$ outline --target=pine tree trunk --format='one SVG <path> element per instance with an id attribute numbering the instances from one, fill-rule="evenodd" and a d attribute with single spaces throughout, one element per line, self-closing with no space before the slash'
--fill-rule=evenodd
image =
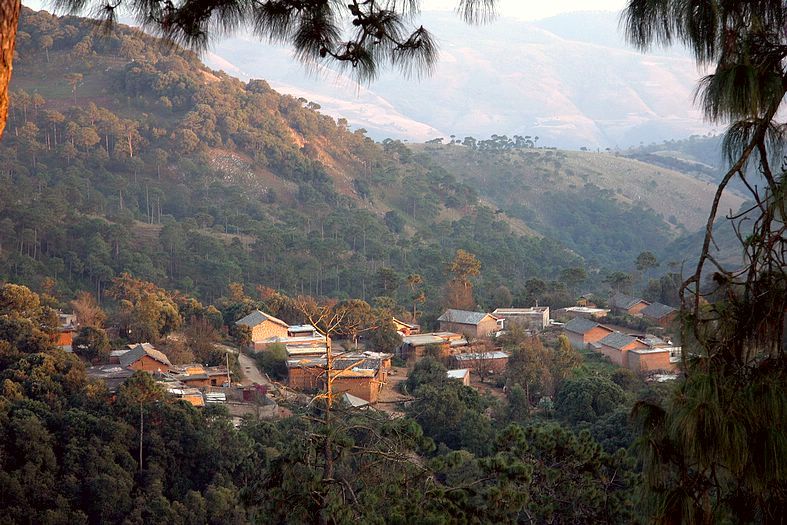
<path id="1" fill-rule="evenodd" d="M 21 4 L 20 0 L 0 0 L 0 138 L 4 130 L 8 113 L 9 101 L 9 93 L 8 91 L 12 73 L 12 66 L 15 40 L 20 12 Z"/>

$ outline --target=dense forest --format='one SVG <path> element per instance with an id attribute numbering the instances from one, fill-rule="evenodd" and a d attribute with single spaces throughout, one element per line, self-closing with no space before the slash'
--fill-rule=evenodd
<path id="1" fill-rule="evenodd" d="M 0 277 L 37 286 L 43 277 L 53 277 L 63 291 L 87 288 L 99 292 L 111 278 L 124 272 L 212 300 L 234 281 L 270 286 L 291 293 L 370 299 L 397 292 L 405 276 L 417 271 L 436 302 L 447 277 L 445 267 L 459 247 L 474 253 L 486 268 L 477 285 L 489 295 L 501 285 L 522 290 L 527 279 L 554 280 L 562 268 L 581 266 L 581 259 L 553 240 L 518 231 L 516 225 L 479 201 L 477 193 L 434 163 L 423 162 L 401 143 L 375 144 L 360 130 L 351 133 L 345 122 L 319 114 L 317 105 L 273 92 L 263 80 L 244 84 L 224 74 L 205 69 L 194 56 L 122 27 L 110 35 L 97 34 L 92 22 L 25 10 L 22 16 L 8 130 L 0 147 L 0 177 L 6 190 L 0 198 Z"/>

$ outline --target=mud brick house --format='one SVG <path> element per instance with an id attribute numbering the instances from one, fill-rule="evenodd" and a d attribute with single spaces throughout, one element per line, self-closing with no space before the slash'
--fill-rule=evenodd
<path id="1" fill-rule="evenodd" d="M 680 347 L 651 347 L 649 348 L 630 350 L 627 354 L 627 368 L 637 373 L 645 373 L 653 371 L 674 371 L 677 367 L 680 360 Z"/>
<path id="2" fill-rule="evenodd" d="M 480 312 L 475 312 L 452 309 L 448 309 L 437 319 L 440 327 L 440 331 L 455 332 L 463 334 L 468 337 L 475 338 L 480 338 L 487 337 L 498 330 L 498 318 L 491 314 Z"/>
<path id="3" fill-rule="evenodd" d="M 226 367 L 222 366 L 205 367 L 197 364 L 182 366 L 170 371 L 175 372 L 172 377 L 189 387 L 199 388 L 200 387 L 221 386 L 226 383 L 230 383 L 230 376 Z"/>
<path id="4" fill-rule="evenodd" d="M 148 372 L 169 372 L 172 367 L 172 364 L 165 354 L 156 349 L 150 343 L 142 343 L 136 345 L 130 350 L 119 357 L 119 362 L 120 366 L 133 370 L 142 370 Z"/>
<path id="5" fill-rule="evenodd" d="M 456 354 L 452 357 L 453 366 L 458 369 L 464 368 L 477 371 L 482 370 L 496 374 L 501 374 L 506 370 L 510 355 L 501 351 L 492 351 L 490 352 L 476 352 Z"/>
<path id="6" fill-rule="evenodd" d="M 609 314 L 609 310 L 595 307 L 576 306 L 558 309 L 553 311 L 554 318 L 559 321 L 568 321 L 576 317 L 581 317 L 587 319 L 602 319 Z"/>
<path id="7" fill-rule="evenodd" d="M 289 336 L 289 325 L 283 321 L 259 310 L 255 310 L 246 316 L 236 321 L 236 325 L 246 326 L 250 329 L 251 335 L 251 342 L 250 347 L 254 350 L 261 350 L 264 345 L 263 341 L 276 337 L 281 337 L 285 338 Z"/>
<path id="8" fill-rule="evenodd" d="M 423 358 L 426 354 L 428 349 L 433 348 L 436 357 L 446 359 L 459 348 L 466 346 L 468 342 L 462 334 L 451 332 L 435 332 L 433 333 L 418 334 L 402 337 L 402 344 L 397 351 L 397 355 L 403 359 L 410 361 Z"/>
<path id="9" fill-rule="evenodd" d="M 388 370 L 384 364 L 390 360 L 390 354 L 384 354 L 382 359 L 368 357 L 363 354 L 354 354 L 340 357 L 334 361 L 331 373 L 333 389 L 333 393 L 338 396 L 345 393 L 365 400 L 370 403 L 376 403 L 379 393 L 386 381 Z M 306 391 L 314 391 L 324 389 L 326 378 L 326 359 L 322 357 L 305 358 L 288 360 L 288 385 L 294 389 Z"/>
<path id="10" fill-rule="evenodd" d="M 590 320 L 580 317 L 576 317 L 565 324 L 564 329 L 564 333 L 568 338 L 572 346 L 576 349 L 581 350 L 587 348 L 588 344 L 594 343 L 614 332 L 612 329 Z"/>
<path id="11" fill-rule="evenodd" d="M 538 330 L 542 330 L 549 326 L 550 314 L 550 310 L 548 306 L 537 306 L 528 308 L 499 308 L 492 312 L 492 315 L 498 319 L 504 319 L 504 328 L 508 328 L 515 324 L 527 329 Z"/>
<path id="12" fill-rule="evenodd" d="M 461 381 L 464 386 L 470 386 L 470 370 L 465 368 L 466 369 L 456 369 L 447 371 L 447 377 L 450 379 L 455 379 Z"/>
<path id="13" fill-rule="evenodd" d="M 677 316 L 677 310 L 673 307 L 656 302 L 654 302 L 641 310 L 641 315 L 650 321 L 654 322 L 664 328 L 669 328 L 672 324 Z"/>
<path id="14" fill-rule="evenodd" d="M 627 367 L 628 362 L 627 357 L 627 352 L 638 349 L 645 349 L 649 347 L 646 343 L 635 337 L 618 332 L 613 332 L 602 339 L 596 342 L 589 344 L 593 349 L 609 358 L 615 364 L 622 367 Z"/>
<path id="15" fill-rule="evenodd" d="M 610 299 L 610 306 L 613 311 L 634 316 L 640 316 L 643 309 L 651 303 L 642 299 L 626 295 L 621 293 L 617 293 Z"/>

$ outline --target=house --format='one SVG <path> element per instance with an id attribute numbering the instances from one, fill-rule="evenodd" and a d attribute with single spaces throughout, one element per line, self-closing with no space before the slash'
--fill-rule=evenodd
<path id="1" fill-rule="evenodd" d="M 165 354 L 155 349 L 150 343 L 142 343 L 136 345 L 130 350 L 119 357 L 119 362 L 120 366 L 133 370 L 141 370 L 149 372 L 168 372 L 173 366 Z"/>
<path id="2" fill-rule="evenodd" d="M 593 293 L 585 293 L 580 295 L 575 305 L 579 307 L 594 308 L 597 306 L 595 302 L 595 297 Z"/>
<path id="3" fill-rule="evenodd" d="M 319 331 L 311 324 L 305 324 L 303 325 L 293 325 L 289 326 L 287 331 L 289 337 L 316 337 L 321 335 Z"/>
<path id="4" fill-rule="evenodd" d="M 657 347 L 630 350 L 627 354 L 627 368 L 637 373 L 645 373 L 655 371 L 673 371 L 677 368 L 681 358 L 681 347 Z"/>
<path id="5" fill-rule="evenodd" d="M 283 321 L 259 310 L 255 310 L 246 316 L 236 321 L 236 325 L 249 327 L 251 334 L 251 342 L 250 347 L 254 350 L 261 350 L 264 345 L 262 341 L 275 337 L 289 337 L 289 325 Z"/>
<path id="6" fill-rule="evenodd" d="M 342 356 L 334 360 L 331 374 L 333 391 L 335 395 L 347 393 L 372 403 L 377 401 L 379 392 L 386 381 L 388 370 L 384 367 L 385 359 L 369 358 L 362 354 L 351 354 Z M 288 385 L 295 390 L 313 391 L 325 388 L 326 372 L 326 359 L 322 357 L 309 357 L 288 360 Z M 385 354 L 386 359 L 390 359 L 390 354 Z"/>
<path id="7" fill-rule="evenodd" d="M 111 364 L 120 364 L 120 357 L 129 352 L 131 348 L 126 347 L 121 349 L 115 350 L 110 351 L 109 362 Z M 133 348 L 134 345 L 129 345 Z"/>
<path id="8" fill-rule="evenodd" d="M 610 305 L 612 310 L 621 313 L 623 313 L 634 316 L 640 316 L 642 310 L 650 304 L 649 302 L 642 299 L 630 296 L 621 293 L 617 293 L 610 299 Z"/>
<path id="9" fill-rule="evenodd" d="M 133 375 L 134 371 L 117 364 L 106 364 L 102 365 L 92 366 L 86 369 L 86 373 L 89 378 L 103 381 L 106 385 L 109 392 L 114 394 L 118 389 L 127 379 Z"/>
<path id="10" fill-rule="evenodd" d="M 610 310 L 601 308 L 582 306 L 572 306 L 574 307 L 569 307 L 558 309 L 553 312 L 555 319 L 562 321 L 567 321 L 576 317 L 582 317 L 586 319 L 601 319 L 605 317 L 609 314 Z"/>
<path id="11" fill-rule="evenodd" d="M 171 369 L 172 377 L 186 386 L 196 388 L 214 386 L 221 386 L 227 383 L 231 383 L 231 378 L 226 366 L 217 366 L 209 367 L 196 364 L 190 364 Z"/>
<path id="12" fill-rule="evenodd" d="M 613 332 L 602 339 L 590 344 L 593 349 L 609 358 L 615 364 L 622 367 L 627 367 L 628 363 L 627 352 L 638 349 L 644 349 L 649 348 L 647 344 L 638 338 L 619 332 Z"/>
<path id="13" fill-rule="evenodd" d="M 74 330 L 60 329 L 53 335 L 53 343 L 58 347 L 67 352 L 73 352 L 73 341 L 76 333 Z"/>
<path id="14" fill-rule="evenodd" d="M 315 391 L 321 388 L 324 382 L 324 374 L 326 365 L 326 361 L 324 357 L 317 357 L 312 356 L 288 359 L 287 364 L 288 374 L 287 383 L 290 388 L 303 391 Z"/>
<path id="15" fill-rule="evenodd" d="M 549 326 L 550 310 L 548 306 L 539 307 L 538 306 L 527 308 L 499 308 L 492 312 L 493 316 L 499 319 L 503 319 L 505 324 L 504 328 L 508 328 L 512 325 L 515 324 L 527 329 L 542 330 Z"/>
<path id="16" fill-rule="evenodd" d="M 334 394 L 347 393 L 365 400 L 372 404 L 377 402 L 379 393 L 387 379 L 387 372 L 382 366 L 380 360 L 364 358 L 363 356 L 347 356 L 335 361 L 332 373 L 333 380 L 332 382 Z"/>
<path id="17" fill-rule="evenodd" d="M 396 331 L 400 333 L 401 335 L 406 336 L 412 335 L 420 333 L 420 325 L 413 323 L 409 323 L 405 322 L 393 317 L 392 320 L 394 324 Z"/>
<path id="18" fill-rule="evenodd" d="M 79 325 L 78 324 L 77 316 L 74 314 L 70 314 L 61 312 L 57 312 L 59 327 L 61 330 L 65 330 L 76 331 Z"/>
<path id="19" fill-rule="evenodd" d="M 497 374 L 503 373 L 506 369 L 510 355 L 501 351 L 492 351 L 490 352 L 475 352 L 455 354 L 452 358 L 453 365 L 459 368 L 466 368 L 472 370 L 482 370 Z"/>
<path id="20" fill-rule="evenodd" d="M 565 324 L 563 328 L 565 334 L 568 338 L 574 348 L 580 350 L 587 348 L 588 344 L 595 343 L 615 331 L 612 329 L 590 320 L 580 317 L 576 317 Z"/>
<path id="21" fill-rule="evenodd" d="M 654 322 L 664 328 L 670 327 L 677 316 L 677 309 L 661 303 L 654 302 L 641 310 L 641 315 L 647 319 Z"/>
<path id="22" fill-rule="evenodd" d="M 470 370 L 466 368 L 462 369 L 447 370 L 447 377 L 450 379 L 455 379 L 461 381 L 464 386 L 470 386 Z"/>
<path id="23" fill-rule="evenodd" d="M 431 347 L 436 357 L 442 358 L 446 358 L 452 354 L 456 349 L 467 345 L 468 343 L 464 336 L 460 334 L 452 332 L 436 332 L 432 333 L 418 334 L 402 337 L 402 344 L 397 351 L 398 356 L 406 360 L 415 360 L 420 359 L 426 355 L 428 349 Z"/>
<path id="24" fill-rule="evenodd" d="M 452 309 L 448 309 L 436 320 L 438 320 L 441 331 L 455 332 L 463 334 L 468 337 L 477 338 L 487 337 L 498 330 L 498 318 L 491 314 L 480 312 L 474 312 Z"/>

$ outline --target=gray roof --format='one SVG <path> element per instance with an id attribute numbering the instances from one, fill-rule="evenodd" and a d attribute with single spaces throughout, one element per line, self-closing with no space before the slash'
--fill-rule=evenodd
<path id="1" fill-rule="evenodd" d="M 125 368 L 135 362 L 139 359 L 146 355 L 161 363 L 171 367 L 172 365 L 166 355 L 152 347 L 148 342 L 143 344 L 139 344 L 119 357 L 119 364 Z"/>
<path id="2" fill-rule="evenodd" d="M 580 334 L 584 334 L 599 325 L 598 323 L 589 320 L 581 317 L 576 317 L 568 321 L 564 326 L 564 330 Z"/>
<path id="3" fill-rule="evenodd" d="M 638 303 L 643 301 L 643 299 L 626 295 L 621 293 L 616 293 L 612 298 L 610 303 L 613 308 L 623 309 L 626 310 L 630 308 Z"/>
<path id="4" fill-rule="evenodd" d="M 661 319 L 667 316 L 676 311 L 677 310 L 673 307 L 656 302 L 649 305 L 644 308 L 641 312 L 642 315 L 652 319 Z"/>
<path id="5" fill-rule="evenodd" d="M 256 310 L 235 322 L 238 325 L 243 325 L 253 327 L 258 325 L 266 321 L 270 321 L 285 327 L 290 327 L 287 323 L 275 317 L 258 310 Z"/>
<path id="6" fill-rule="evenodd" d="M 466 353 L 453 355 L 455 359 L 460 361 L 473 360 L 484 360 L 501 359 L 505 359 L 509 358 L 509 354 L 502 351 L 491 351 L 493 352 L 475 353 Z"/>
<path id="7" fill-rule="evenodd" d="M 482 312 L 475 312 L 452 309 L 447 309 L 437 320 L 439 321 L 456 323 L 460 324 L 477 325 L 487 316 L 489 316 L 496 319 L 493 315 Z"/>
<path id="8" fill-rule="evenodd" d="M 611 347 L 617 349 L 621 349 L 627 345 L 637 340 L 636 338 L 620 332 L 613 332 L 599 341 L 603 345 Z"/>

